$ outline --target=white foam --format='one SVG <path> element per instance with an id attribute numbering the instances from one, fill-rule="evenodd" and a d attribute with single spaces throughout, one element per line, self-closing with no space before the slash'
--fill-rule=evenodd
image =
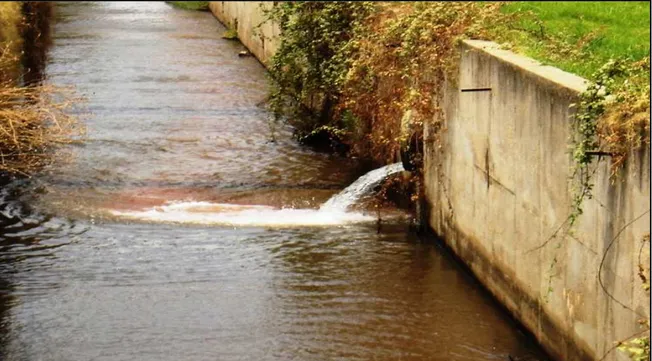
<path id="1" fill-rule="evenodd" d="M 332 226 L 375 221 L 374 217 L 355 212 L 336 211 L 307 209 L 279 209 L 267 206 L 254 205 L 250 206 L 203 202 L 179 202 L 151 208 L 140 211 L 123 211 L 111 210 L 112 214 L 119 217 L 142 221 L 166 223 L 181 223 L 211 225 L 246 226 L 289 227 L 296 226 Z"/>
<path id="2" fill-rule="evenodd" d="M 371 171 L 359 178 L 345 189 L 331 198 L 320 207 L 320 210 L 325 211 L 344 211 L 359 200 L 362 196 L 367 194 L 377 185 L 388 176 L 405 170 L 401 162 L 397 162 Z"/>

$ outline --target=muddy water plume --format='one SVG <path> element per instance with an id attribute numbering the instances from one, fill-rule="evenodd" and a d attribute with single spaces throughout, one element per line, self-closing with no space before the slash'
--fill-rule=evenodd
<path id="1" fill-rule="evenodd" d="M 313 222 L 321 204 L 366 172 L 355 160 L 312 152 L 295 143 L 288 128 L 279 127 L 270 135 L 269 114 L 261 105 L 267 92 L 264 68 L 253 58 L 238 58 L 243 45 L 220 38 L 225 29 L 208 13 L 177 10 L 163 2 L 57 2 L 52 46 L 44 73 L 46 84 L 73 85 L 86 99 L 87 142 L 73 147 L 74 159 L 31 181 L 31 192 L 15 202 L 3 198 L 0 240 L 0 360 L 33 360 L 448 360 L 546 360 L 545 356 L 472 278 L 432 241 L 414 234 L 401 216 L 383 220 L 381 228 L 374 222 L 346 222 L 318 227 L 308 224 L 278 225 L 299 216 Z M 236 223 L 179 222 L 179 217 L 207 215 L 237 216 Z M 170 217 L 157 222 L 143 222 L 109 214 L 154 211 Z M 246 220 L 273 214 L 275 222 L 247 224 Z M 340 214 L 344 222 L 365 214 Z"/>

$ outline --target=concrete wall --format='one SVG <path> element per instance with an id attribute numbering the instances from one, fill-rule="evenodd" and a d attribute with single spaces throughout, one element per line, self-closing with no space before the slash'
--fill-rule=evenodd
<path id="1" fill-rule="evenodd" d="M 458 81 L 446 89 L 443 105 L 443 131 L 437 132 L 431 123 L 425 126 L 425 191 L 430 210 L 430 225 L 495 296 L 529 329 L 552 356 L 559 360 L 597 360 L 617 342 L 639 331 L 637 319 L 650 317 L 649 294 L 643 291 L 637 273 L 641 241 L 650 231 L 650 165 L 649 148 L 632 154 L 618 182 L 611 184 L 608 158 L 596 160 L 594 199 L 584 201 L 584 213 L 571 233 L 564 226 L 570 212 L 571 193 L 570 170 L 572 166 L 568 140 L 571 134 L 569 106 L 586 85 L 583 79 L 551 67 L 540 66 L 530 59 L 497 49 L 493 43 L 467 40 L 462 46 L 463 51 Z M 263 64 L 267 63 L 277 46 L 278 26 L 267 23 L 257 35 L 253 29 L 264 20 L 261 6 L 273 6 L 272 2 L 210 2 L 211 11 L 223 24 L 236 28 L 241 41 Z M 607 254 L 602 272 L 605 287 L 616 299 L 635 311 L 628 310 L 607 296 L 598 283 L 598 269 L 604 253 L 613 239 L 617 240 Z M 642 248 L 641 263 L 649 265 L 649 243 Z M 619 351 L 613 351 L 605 360 L 628 360 Z"/>
<path id="2" fill-rule="evenodd" d="M 236 30 L 240 40 L 249 50 L 254 55 L 266 66 L 269 60 L 273 55 L 278 45 L 278 37 L 280 30 L 277 25 L 270 22 L 266 22 L 263 10 L 274 6 L 274 2 L 222 2 L 209 2 L 209 8 L 216 18 L 226 26 Z"/>
<path id="3" fill-rule="evenodd" d="M 636 320 L 649 317 L 649 294 L 643 291 L 636 271 L 643 237 L 650 232 L 650 148 L 632 154 L 618 181 L 610 183 L 609 158 L 595 159 L 594 199 L 584 201 L 584 213 L 570 234 L 564 226 L 571 209 L 570 181 L 572 162 L 569 150 L 571 127 L 569 107 L 586 85 L 583 79 L 497 48 L 492 42 L 466 41 L 463 46 L 458 81 L 447 88 L 443 101 L 442 130 L 438 134 L 431 123 L 425 129 L 425 190 L 430 212 L 430 225 L 498 299 L 530 330 L 551 355 L 559 360 L 597 360 L 617 342 L 641 330 Z M 598 271 L 604 252 L 615 237 L 616 242 L 607 255 L 602 272 L 603 283 L 614 298 L 635 311 L 628 310 L 607 296 L 598 283 Z M 649 265 L 649 243 L 643 246 L 642 263 Z M 607 360 L 626 359 L 619 351 L 613 351 Z"/>

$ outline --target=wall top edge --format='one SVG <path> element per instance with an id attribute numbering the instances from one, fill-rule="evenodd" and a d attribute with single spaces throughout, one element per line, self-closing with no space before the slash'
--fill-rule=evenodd
<path id="1" fill-rule="evenodd" d="M 541 77 L 558 86 L 580 93 L 586 90 L 590 82 L 583 78 L 555 67 L 544 65 L 533 59 L 501 48 L 499 44 L 490 41 L 476 40 L 464 40 L 463 42 L 468 48 L 486 53 L 499 59 L 504 62 L 508 63 L 534 75 Z"/>

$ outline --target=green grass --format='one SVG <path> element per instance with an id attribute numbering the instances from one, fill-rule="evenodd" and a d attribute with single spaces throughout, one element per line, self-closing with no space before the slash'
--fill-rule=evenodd
<path id="1" fill-rule="evenodd" d="M 238 35 L 236 30 L 234 29 L 229 28 L 223 33 L 222 38 L 229 40 L 238 40 Z"/>
<path id="2" fill-rule="evenodd" d="M 590 78 L 592 74 L 611 58 L 621 58 L 633 61 L 640 60 L 650 55 L 650 2 L 513 2 L 503 6 L 502 11 L 508 13 L 525 14 L 530 11 L 534 16 L 522 16 L 515 26 L 519 29 L 496 40 L 509 42 L 516 51 L 532 57 L 538 60 L 584 77 Z"/>
<path id="3" fill-rule="evenodd" d="M 207 11 L 209 10 L 207 1 L 168 1 L 166 2 L 176 7 L 181 9 L 190 10 Z"/>

